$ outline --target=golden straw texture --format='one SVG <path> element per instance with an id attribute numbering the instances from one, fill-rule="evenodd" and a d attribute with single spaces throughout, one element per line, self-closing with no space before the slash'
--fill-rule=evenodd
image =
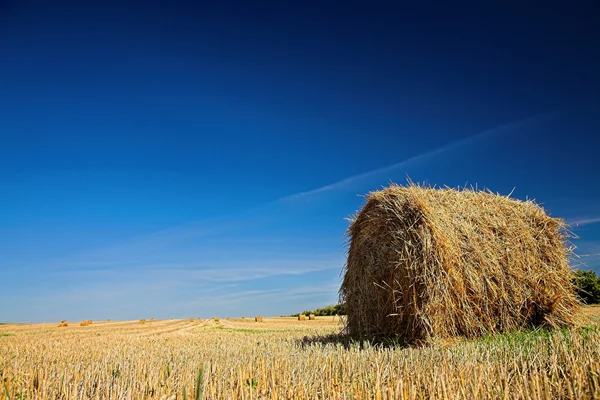
<path id="1" fill-rule="evenodd" d="M 568 257 L 571 251 L 565 223 L 560 219 L 549 217 L 543 209 L 532 201 L 521 201 L 483 191 L 429 188 L 411 184 L 405 187 L 396 185 L 369 194 L 365 205 L 352 221 L 347 233 L 349 240 L 348 258 L 340 291 L 340 299 L 346 302 L 348 316 L 346 330 L 352 336 L 394 336 L 409 343 L 449 338 L 455 336 L 475 337 L 486 333 L 501 332 L 529 326 L 561 327 L 572 325 L 578 303 L 573 290 Z"/>

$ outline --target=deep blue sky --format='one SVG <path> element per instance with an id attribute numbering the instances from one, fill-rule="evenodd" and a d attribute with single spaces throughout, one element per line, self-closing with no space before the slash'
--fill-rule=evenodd
<path id="1" fill-rule="evenodd" d="M 426 7 L 378 2 L 218 2 L 37 2 L 0 0 L 0 303 L 0 320 L 37 321 L 46 320 L 287 314 L 336 302 L 345 253 L 345 218 L 361 207 L 361 195 L 394 181 L 404 183 L 406 177 L 439 185 L 476 185 L 520 198 L 536 198 L 553 214 L 572 223 L 581 260 L 600 273 L 600 161 L 600 1 L 563 2 L 472 2 L 460 6 L 429 3 Z"/>

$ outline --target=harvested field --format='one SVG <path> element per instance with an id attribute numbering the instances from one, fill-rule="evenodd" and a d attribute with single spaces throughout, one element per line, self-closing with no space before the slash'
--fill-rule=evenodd
<path id="1" fill-rule="evenodd" d="M 138 321 L 96 322 L 83 328 L 76 323 L 59 329 L 57 323 L 32 325 L 18 324 L 0 325 L 0 392 L 11 398 L 65 398 L 161 399 L 170 396 L 195 398 L 197 382 L 205 399 L 406 399 L 453 398 L 486 399 L 589 398 L 600 397 L 600 307 L 585 307 L 587 327 L 549 331 L 522 331 L 510 334 L 486 336 L 473 340 L 461 339 L 429 346 L 409 348 L 352 343 L 328 335 L 340 330 L 342 323 L 337 317 L 323 317 L 300 325 L 296 318 L 264 318 L 264 323 L 238 319 L 214 321 L 160 320 L 145 325 Z"/>

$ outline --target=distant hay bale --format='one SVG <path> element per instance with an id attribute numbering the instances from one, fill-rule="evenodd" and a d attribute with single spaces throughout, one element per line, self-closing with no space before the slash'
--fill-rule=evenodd
<path id="1" fill-rule="evenodd" d="M 61 320 L 61 321 L 58 326 L 59 327 L 67 327 L 68 325 L 67 321 L 65 320 Z"/>
<path id="2" fill-rule="evenodd" d="M 146 322 L 146 319 L 140 319 L 139 322 L 141 324 L 146 324 L 147 320 Z"/>
<path id="3" fill-rule="evenodd" d="M 306 316 L 303 314 L 299 314 L 298 317 L 298 321 L 304 321 L 306 320 Z"/>
<path id="4" fill-rule="evenodd" d="M 155 320 L 152 316 L 149 321 L 150 322 L 155 322 Z"/>
<path id="5" fill-rule="evenodd" d="M 92 320 L 84 320 L 80 322 L 80 326 L 88 326 L 92 324 Z"/>
<path id="6" fill-rule="evenodd" d="M 561 327 L 572 325 L 578 303 L 574 294 L 568 257 L 571 251 L 567 228 L 563 220 L 549 217 L 541 207 L 531 201 L 520 201 L 482 191 L 426 188 L 411 184 L 405 187 L 393 185 L 383 190 L 370 193 L 364 206 L 354 218 L 348 230 L 349 250 L 339 297 L 347 306 L 346 331 L 353 336 L 396 336 L 408 342 L 425 342 L 457 336 L 473 337 L 531 326 Z"/>
<path id="7" fill-rule="evenodd" d="M 218 317 L 213 317 L 213 320 L 216 322 L 220 322 L 220 318 Z"/>
<path id="8" fill-rule="evenodd" d="M 262 316 L 259 316 L 255 317 L 255 322 L 263 322 L 263 318 Z"/>
<path id="9" fill-rule="evenodd" d="M 313 314 L 310 314 L 309 316 L 309 320 L 315 320 L 316 318 L 317 317 Z"/>
<path id="10" fill-rule="evenodd" d="M 106 322 L 110 322 L 111 321 L 109 317 L 108 319 L 107 317 Z"/>

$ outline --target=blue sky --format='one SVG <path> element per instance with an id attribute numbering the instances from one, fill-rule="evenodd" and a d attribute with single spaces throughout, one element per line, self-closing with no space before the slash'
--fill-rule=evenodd
<path id="1" fill-rule="evenodd" d="M 200 4 L 177 2 L 68 2 L 0 1 L 0 321 L 23 321 L 274 315 L 286 314 L 335 303 L 345 256 L 345 219 L 362 206 L 364 194 L 393 182 L 416 181 L 439 185 L 475 185 L 523 199 L 534 198 L 552 214 L 573 224 L 579 261 L 600 273 L 600 191 L 598 151 L 600 143 L 600 97 L 599 2 L 586 0 L 574 5 L 562 2 L 442 5 L 426 8 L 382 2 L 304 2 L 293 5 L 283 2 Z"/>

